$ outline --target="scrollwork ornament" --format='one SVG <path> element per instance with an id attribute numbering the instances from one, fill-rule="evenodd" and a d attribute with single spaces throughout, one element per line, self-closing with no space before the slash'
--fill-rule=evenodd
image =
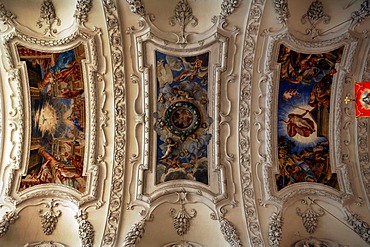
<path id="1" fill-rule="evenodd" d="M 176 6 L 175 9 L 175 15 L 170 18 L 170 25 L 173 26 L 177 23 L 176 22 L 180 25 L 181 31 L 181 39 L 177 42 L 181 44 L 187 43 L 186 39 L 185 30 L 186 27 L 190 22 L 194 28 L 198 23 L 198 19 L 192 14 L 192 10 L 190 6 L 187 1 L 188 0 L 180 0 Z"/>
<path id="2" fill-rule="evenodd" d="M 307 12 L 302 16 L 301 20 L 302 24 L 305 24 L 307 19 L 312 27 L 308 29 L 306 29 L 306 33 L 307 35 L 311 35 L 312 40 L 313 39 L 319 35 L 319 31 L 316 27 L 316 26 L 322 19 L 325 24 L 327 24 L 331 21 L 329 16 L 324 14 L 323 9 L 323 5 L 321 1 L 317 0 L 313 2 L 312 2 Z"/>
<path id="3" fill-rule="evenodd" d="M 274 0 L 273 3 L 274 3 L 275 11 L 278 15 L 279 24 L 280 23 L 284 25 L 282 26 L 286 26 L 288 21 L 288 19 L 290 15 L 288 7 L 288 1 L 286 0 Z"/>
<path id="4" fill-rule="evenodd" d="M 325 211 L 321 208 L 318 209 L 318 212 L 314 211 L 312 207 L 312 203 L 314 203 L 314 201 L 310 201 L 308 204 L 305 200 L 302 200 L 302 203 L 307 205 L 307 208 L 303 213 L 300 208 L 298 208 L 296 209 L 297 215 L 301 217 L 302 218 L 302 222 L 306 230 L 309 234 L 313 234 L 316 230 L 318 222 L 318 217 L 322 217 L 320 216 L 324 215 Z"/>
<path id="5" fill-rule="evenodd" d="M 44 30 L 44 35 L 53 36 L 57 31 L 56 29 L 52 27 L 55 22 L 56 22 L 57 27 L 61 25 L 61 21 L 56 15 L 54 6 L 51 0 L 44 0 L 44 1 L 41 6 L 40 13 L 40 17 L 38 21 L 37 22 L 37 26 L 41 29 L 45 23 L 46 28 Z"/>
<path id="6" fill-rule="evenodd" d="M 2 23 L 10 24 L 10 21 L 16 18 L 16 16 L 11 12 L 7 10 L 2 2 L 0 2 L 0 21 L 4 22 Z"/>
<path id="7" fill-rule="evenodd" d="M 233 13 L 235 9 L 239 7 L 241 1 L 237 0 L 223 0 L 222 4 L 221 5 L 221 11 L 220 15 L 223 17 L 225 17 L 229 16 Z"/>
<path id="8" fill-rule="evenodd" d="M 2 218 L 0 222 L 0 237 L 3 237 L 5 235 L 9 228 L 10 224 L 12 224 L 16 221 L 15 220 L 19 218 L 19 216 L 17 212 L 13 211 L 9 212 L 6 212 Z"/>
<path id="9" fill-rule="evenodd" d="M 76 8 L 75 12 L 73 16 L 76 20 L 78 24 L 83 25 L 84 25 L 85 21 L 86 23 L 88 19 L 88 14 L 92 7 L 92 0 L 78 0 L 76 4 Z"/>
<path id="10" fill-rule="evenodd" d="M 127 0 L 128 5 L 129 3 L 129 8 L 132 13 L 140 15 L 140 16 L 144 16 L 145 14 L 145 10 L 141 0 Z"/>
<path id="11" fill-rule="evenodd" d="M 230 245 L 232 247 L 240 247 L 242 246 L 240 238 L 238 233 L 236 229 L 233 224 L 226 219 L 222 217 L 220 217 L 219 222 L 221 231 L 225 239 Z"/>
<path id="12" fill-rule="evenodd" d="M 354 232 L 355 232 L 368 244 L 370 244 L 370 229 L 369 224 L 365 222 L 360 219 L 360 216 L 353 212 L 346 212 L 346 220 L 349 225 L 353 228 Z"/>
<path id="13" fill-rule="evenodd" d="M 248 234 L 250 238 L 250 245 L 257 246 L 263 246 L 263 239 L 260 224 L 257 215 L 257 210 L 256 201 L 252 179 L 253 175 L 252 173 L 251 152 L 251 127 L 250 119 L 252 119 L 251 112 L 252 112 L 251 107 L 252 78 L 254 77 L 254 62 L 256 55 L 256 46 L 259 33 L 259 29 L 261 24 L 263 11 L 266 1 L 252 1 L 245 29 L 245 36 L 243 42 L 243 48 L 240 84 L 240 93 L 239 97 L 240 101 L 239 122 L 239 138 L 240 142 L 239 149 L 240 153 L 239 157 L 240 169 L 241 172 L 240 177 L 241 185 L 243 189 L 242 194 L 244 211 L 244 215 L 248 223 L 256 227 L 247 227 Z"/>
<path id="14" fill-rule="evenodd" d="M 370 16 L 370 0 L 364 0 L 362 4 L 361 5 L 360 10 L 356 11 L 355 11 L 351 14 L 352 24 L 350 25 L 355 26 L 356 26 L 363 22 L 366 17 Z"/>
<path id="15" fill-rule="evenodd" d="M 61 211 L 59 210 L 54 211 L 53 209 L 59 204 L 53 200 L 52 201 L 46 204 L 46 208 L 48 208 L 48 209 L 44 214 L 42 209 L 39 210 L 39 215 L 41 218 L 41 222 L 43 230 L 43 232 L 47 235 L 51 235 L 55 229 L 56 227 L 56 225 L 61 214 Z"/>
<path id="16" fill-rule="evenodd" d="M 78 212 L 80 213 L 76 216 L 75 217 L 77 220 L 79 227 L 78 233 L 81 240 L 82 244 L 83 247 L 93 247 L 94 242 L 94 238 L 95 232 L 93 225 L 87 220 L 87 213 L 85 212 Z"/>
<path id="17" fill-rule="evenodd" d="M 173 208 L 170 209 L 170 214 L 173 219 L 174 228 L 175 228 L 178 235 L 181 236 L 185 234 L 186 234 L 190 227 L 190 220 L 194 217 L 196 216 L 197 212 L 193 209 L 190 214 L 187 212 L 186 211 L 183 204 L 181 204 L 181 208 L 179 212 L 176 213 L 176 210 Z"/>
<path id="18" fill-rule="evenodd" d="M 113 83 L 114 87 L 115 123 L 115 141 L 114 160 L 112 170 L 112 184 L 123 185 L 124 183 L 126 148 L 126 100 L 125 77 L 123 60 L 112 59 Z M 103 237 L 103 245 L 113 246 L 116 239 L 118 224 L 122 210 L 122 202 L 124 186 L 113 186 L 110 192 L 109 202 L 108 217 L 106 217 L 106 224 Z M 120 53 L 123 59 L 123 53 L 121 43 L 121 36 L 122 38 L 118 17 L 117 8 L 114 1 L 104 0 L 102 2 L 106 20 L 107 20 L 107 25 L 110 49 L 111 53 Z M 141 4 L 141 0 L 137 2 Z"/>
<path id="19" fill-rule="evenodd" d="M 124 245 L 124 247 L 135 247 L 136 245 L 141 239 L 142 238 L 145 231 L 145 227 L 146 221 L 147 220 L 143 219 L 141 221 L 133 225 L 127 234 L 125 238 Z"/>
<path id="20" fill-rule="evenodd" d="M 280 212 L 274 212 L 271 217 L 271 221 L 269 224 L 268 235 L 269 245 L 272 246 L 280 246 L 280 243 L 282 239 L 282 228 L 283 222 L 282 217 Z"/>

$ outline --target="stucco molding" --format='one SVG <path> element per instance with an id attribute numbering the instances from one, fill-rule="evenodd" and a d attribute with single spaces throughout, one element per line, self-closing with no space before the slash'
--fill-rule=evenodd
<path id="1" fill-rule="evenodd" d="M 135 247 L 137 243 L 141 240 L 144 234 L 145 230 L 146 221 L 147 220 L 143 219 L 137 223 L 134 224 L 126 235 L 125 238 L 123 247 Z"/>
<path id="2" fill-rule="evenodd" d="M 45 36 L 52 37 L 57 33 L 57 29 L 52 27 L 54 24 L 60 27 L 61 23 L 61 22 L 60 18 L 56 16 L 55 8 L 51 0 L 44 0 L 40 8 L 40 17 L 38 21 L 37 22 L 37 26 L 40 28 L 44 27 L 44 30 L 43 35 Z"/>
<path id="3" fill-rule="evenodd" d="M 290 15 L 288 4 L 288 0 L 274 0 L 273 2 L 275 10 L 275 11 L 278 15 L 278 19 L 279 23 L 283 25 L 283 27 L 287 26 Z"/>
<path id="4" fill-rule="evenodd" d="M 369 0 L 363 0 L 363 1 L 358 11 L 354 11 L 351 15 L 351 27 L 354 28 L 359 25 L 364 21 L 366 17 L 370 16 L 370 4 Z"/>
<path id="5" fill-rule="evenodd" d="M 7 212 L 2 216 L 0 223 L 0 237 L 3 237 L 7 232 L 10 226 L 10 224 L 13 224 L 19 217 L 19 215 L 17 211 L 15 210 Z"/>
<path id="6" fill-rule="evenodd" d="M 183 240 L 180 241 L 174 242 L 167 244 L 163 245 L 163 247 L 202 247 L 204 246 L 197 243 L 189 241 Z"/>
<path id="7" fill-rule="evenodd" d="M 352 227 L 353 231 L 359 235 L 367 244 L 370 244 L 370 227 L 368 223 L 362 220 L 360 216 L 357 214 L 349 210 L 348 210 L 344 213 L 346 213 L 345 219 L 350 226 Z"/>
<path id="8" fill-rule="evenodd" d="M 105 156 L 105 133 L 108 119 L 108 113 L 106 109 L 105 86 L 105 80 L 103 76 L 105 72 L 105 61 L 102 54 L 101 32 L 98 28 L 92 29 L 86 28 L 76 23 L 67 29 L 48 37 L 42 37 L 16 21 L 16 16 L 5 10 L 2 4 L 2 18 L 8 27 L 0 32 L 2 39 L 1 47 L 4 64 L 3 68 L 7 75 L 7 94 L 3 96 L 8 103 L 2 111 L 3 117 L 6 121 L 4 130 L 9 133 L 2 143 L 9 147 L 8 151 L 2 153 L 1 158 L 4 163 L 2 177 L 4 184 L 1 193 L 4 199 L 0 204 L 10 209 L 10 214 L 19 215 L 24 208 L 44 204 L 44 198 L 58 197 L 58 204 L 68 200 L 67 207 L 77 212 L 77 208 L 91 207 L 100 208 L 104 203 L 101 192 L 104 188 L 97 188 L 104 185 L 98 183 L 101 168 L 106 169 Z M 26 83 L 27 73 L 25 63 L 20 61 L 17 51 L 17 46 L 22 46 L 42 52 L 60 52 L 77 47 L 82 44 L 87 58 L 81 63 L 84 74 L 83 81 L 85 89 L 87 111 L 90 115 L 86 117 L 87 128 L 86 133 L 86 145 L 84 150 L 85 156 L 83 171 L 83 176 L 86 176 L 86 188 L 83 193 L 67 185 L 53 183 L 33 186 L 23 190 L 19 189 L 20 180 L 27 170 L 27 161 L 29 157 L 27 149 L 31 140 L 30 134 L 29 107 L 29 94 Z M 44 221 L 44 233 L 49 234 L 53 233 L 53 227 L 49 225 L 50 219 L 57 219 L 58 212 L 49 211 L 40 215 Z M 7 228 L 11 219 L 8 212 L 3 216 L 7 218 L 3 222 Z"/>
<path id="9" fill-rule="evenodd" d="M 37 242 L 27 243 L 27 244 L 23 246 L 26 247 L 69 247 L 59 242 L 53 241 L 40 241 L 42 242 Z"/>
<path id="10" fill-rule="evenodd" d="M 311 27 L 307 29 L 306 30 L 306 35 L 311 35 L 309 36 L 313 39 L 319 35 L 320 35 L 320 30 L 316 28 L 316 25 L 321 21 L 322 21 L 326 24 L 328 24 L 329 23 L 331 18 L 328 15 L 324 14 L 323 3 L 319 0 L 315 0 L 310 4 L 309 8 L 306 13 L 302 16 L 301 21 L 302 24 L 305 24 L 308 19 L 309 24 L 310 22 Z"/>
<path id="11" fill-rule="evenodd" d="M 336 242 L 328 240 L 323 239 L 319 239 L 312 236 L 308 237 L 310 238 L 303 239 L 296 242 L 291 245 L 291 247 L 296 247 L 315 246 L 322 246 L 339 247 L 349 247 L 346 245 L 342 245 Z"/>
<path id="12" fill-rule="evenodd" d="M 280 211 L 276 211 L 278 212 L 273 212 L 270 218 L 269 226 L 268 231 L 268 235 L 269 245 L 272 246 L 280 246 L 280 245 L 282 238 L 282 233 L 283 219 Z"/>
<path id="13" fill-rule="evenodd" d="M 262 201 L 263 204 L 269 201 L 276 202 L 281 205 L 290 198 L 303 194 L 324 196 L 338 202 L 353 198 L 354 193 L 349 179 L 351 175 L 348 169 L 350 165 L 351 155 L 348 147 L 353 141 L 353 130 L 347 127 L 352 125 L 354 120 L 350 112 L 342 109 L 346 107 L 340 99 L 351 89 L 346 79 L 350 72 L 352 66 L 354 55 L 357 51 L 358 38 L 354 37 L 348 32 L 338 37 L 328 40 L 316 42 L 307 42 L 299 40 L 290 35 L 285 29 L 276 33 L 264 31 L 265 38 L 264 45 L 265 52 L 263 56 L 265 60 L 261 60 L 260 67 L 262 74 L 260 81 L 260 96 L 262 100 L 260 106 L 260 112 L 256 115 L 260 128 L 265 128 L 265 135 L 260 137 L 260 148 L 259 155 L 263 161 L 262 164 L 262 179 L 264 182 L 263 188 L 264 194 Z M 274 138 L 276 136 L 274 123 L 273 119 L 276 118 L 275 100 L 277 96 L 274 94 L 278 80 L 280 67 L 277 64 L 277 52 L 281 43 L 293 50 L 307 54 L 325 52 L 344 46 L 345 47 L 341 64 L 337 65 L 337 72 L 332 90 L 338 97 L 331 102 L 332 109 L 331 124 L 331 128 L 329 136 L 329 143 L 331 143 L 331 149 L 330 153 L 332 170 L 339 175 L 340 192 L 314 183 L 309 188 L 296 184 L 289 186 L 278 192 L 276 187 L 274 175 L 278 168 L 276 167 L 277 161 L 276 146 Z M 339 132 L 343 134 L 333 134 Z"/>
<path id="14" fill-rule="evenodd" d="M 241 1 L 239 0 L 223 0 L 221 4 L 221 11 L 220 16 L 222 17 L 226 17 L 231 15 L 240 5 Z"/>
<path id="15" fill-rule="evenodd" d="M 136 153 L 132 154 L 130 160 L 134 172 L 130 186 L 131 200 L 128 205 L 128 209 L 138 206 L 144 207 L 146 215 L 150 215 L 156 207 L 165 202 L 176 198 L 178 192 L 186 192 L 192 200 L 206 204 L 211 210 L 221 212 L 221 208 L 227 205 L 235 206 L 234 192 L 235 190 L 232 175 L 232 154 L 228 153 L 226 149 L 221 149 L 221 146 L 227 146 L 229 131 L 222 135 L 220 133 L 220 126 L 229 129 L 231 101 L 227 96 L 227 85 L 233 81 L 234 77 L 233 73 L 235 50 L 235 38 L 239 30 L 235 28 L 230 31 L 223 28 L 224 20 L 220 19 L 211 29 L 204 33 L 192 33 L 187 36 L 187 42 L 183 44 L 178 42 L 179 38 L 177 33 L 162 32 L 151 21 L 148 16 L 140 20 L 141 26 L 139 30 L 130 29 L 127 33 L 131 36 L 132 52 L 135 59 L 134 68 L 135 74 L 131 75 L 132 82 L 138 86 L 138 93 L 135 100 L 135 124 Z M 152 92 L 156 92 L 155 83 L 148 83 L 156 80 L 156 73 L 154 59 L 154 50 L 158 50 L 172 56 L 183 56 L 196 55 L 211 51 L 215 60 L 209 62 L 215 65 L 209 73 L 215 76 L 209 77 L 213 82 L 208 84 L 215 88 L 209 96 L 210 107 L 214 108 L 211 112 L 213 121 L 211 145 L 210 151 L 215 152 L 211 156 L 213 161 L 209 163 L 209 170 L 213 175 L 209 176 L 212 181 L 209 186 L 190 180 L 175 180 L 157 185 L 155 183 L 155 161 L 153 152 L 155 133 L 153 127 L 154 123 L 152 119 L 153 114 L 150 105 L 155 105 L 157 100 Z M 227 63 L 226 57 L 232 62 Z"/>
<path id="16" fill-rule="evenodd" d="M 88 221 L 88 217 L 87 212 L 80 210 L 76 216 L 75 217 L 77 221 L 78 225 L 78 233 L 79 237 L 81 240 L 81 245 L 84 247 L 92 247 L 94 246 L 94 242 L 95 232 L 94 228 L 90 221 Z"/>
<path id="17" fill-rule="evenodd" d="M 39 211 L 39 215 L 41 218 L 41 223 L 43 231 L 46 235 L 51 235 L 55 229 L 57 225 L 58 219 L 61 216 L 62 212 L 61 210 L 55 210 L 54 212 L 53 208 L 58 206 L 58 202 L 51 200 L 50 202 L 46 203 L 45 204 L 46 209 L 47 209 L 45 213 L 42 208 Z"/>
<path id="18" fill-rule="evenodd" d="M 363 187 L 367 197 L 367 203 L 369 206 L 370 198 L 370 168 L 369 170 L 370 156 L 369 135 L 370 125 L 369 118 L 358 118 L 356 124 L 358 151 L 359 172 L 362 174 L 361 180 L 363 185 Z M 360 80 L 365 81 L 370 81 L 370 51 L 369 49 L 366 55 L 366 61 L 364 65 L 362 77 Z"/>
<path id="19" fill-rule="evenodd" d="M 307 233 L 312 234 L 315 232 L 318 225 L 318 218 L 324 215 L 325 211 L 320 207 L 319 206 L 317 213 L 312 207 L 312 203 L 313 205 L 314 201 L 307 202 L 306 200 L 301 200 L 302 204 L 308 205 L 307 206 L 303 213 L 302 211 L 298 206 L 296 209 L 296 214 L 302 218 L 303 227 L 304 226 L 307 232 Z"/>
<path id="20" fill-rule="evenodd" d="M 240 81 L 239 122 L 239 151 L 240 177 L 243 202 L 244 215 L 248 224 L 247 230 L 248 234 L 248 238 L 251 246 L 261 246 L 264 242 L 258 217 L 257 207 L 255 193 L 255 188 L 253 182 L 254 173 L 253 172 L 251 153 L 251 124 L 252 112 L 251 108 L 252 102 L 252 86 L 254 75 L 254 62 L 257 57 L 256 51 L 257 49 L 257 41 L 259 34 L 259 29 L 261 24 L 263 11 L 265 5 L 265 1 L 260 1 L 252 1 L 246 22 L 245 35 L 243 38 L 243 45 L 241 71 Z"/>
<path id="21" fill-rule="evenodd" d="M 118 228 L 119 223 L 121 220 L 125 176 L 126 154 L 126 125 L 127 121 L 126 116 L 126 92 L 124 62 L 123 64 L 124 57 L 122 45 L 122 34 L 116 5 L 116 1 L 104 0 L 102 3 L 105 16 L 109 39 L 109 44 L 111 56 L 114 94 L 114 117 L 115 115 L 114 124 L 114 157 L 112 167 L 112 179 L 108 203 L 109 205 L 106 217 L 105 228 L 103 234 L 103 246 L 114 246 L 117 238 Z"/>
<path id="22" fill-rule="evenodd" d="M 242 245 L 238 231 L 232 223 L 226 219 L 222 217 L 220 217 L 219 221 L 220 225 L 220 229 L 227 243 L 228 242 L 229 243 L 231 247 L 241 247 Z"/>
<path id="23" fill-rule="evenodd" d="M 84 25 L 88 20 L 88 15 L 92 7 L 93 7 L 92 0 L 78 0 L 76 3 L 76 7 L 75 12 L 73 16 L 74 16 L 78 24 L 84 26 Z"/>

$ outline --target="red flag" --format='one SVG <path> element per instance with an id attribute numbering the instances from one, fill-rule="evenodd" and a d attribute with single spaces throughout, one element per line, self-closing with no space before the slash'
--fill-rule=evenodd
<path id="1" fill-rule="evenodd" d="M 355 90 L 356 114 L 356 118 L 361 117 L 370 117 L 370 82 L 359 82 L 355 84 Z"/>

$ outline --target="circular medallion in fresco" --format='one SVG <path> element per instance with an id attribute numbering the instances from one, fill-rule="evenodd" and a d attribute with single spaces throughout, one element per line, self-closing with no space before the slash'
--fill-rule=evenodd
<path id="1" fill-rule="evenodd" d="M 169 106 L 165 113 L 165 120 L 166 126 L 170 132 L 178 136 L 187 136 L 192 133 L 197 129 L 201 122 L 201 116 L 197 107 L 193 104 L 189 102 L 185 101 L 176 102 Z"/>

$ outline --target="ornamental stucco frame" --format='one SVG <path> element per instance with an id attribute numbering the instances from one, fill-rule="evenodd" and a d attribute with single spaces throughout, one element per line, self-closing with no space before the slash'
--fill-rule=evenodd
<path id="1" fill-rule="evenodd" d="M 4 165 L 1 172 L 2 180 L 6 182 L 1 189 L 4 199 L 3 203 L 11 208 L 33 198 L 46 197 L 55 197 L 72 202 L 75 207 L 80 207 L 88 203 L 96 203 L 97 208 L 101 206 L 101 196 L 98 192 L 99 165 L 105 166 L 104 158 L 105 154 L 105 127 L 108 117 L 105 108 L 105 82 L 103 76 L 105 72 L 105 62 L 98 58 L 102 56 L 101 33 L 98 29 L 93 30 L 77 25 L 73 25 L 63 32 L 65 36 L 60 36 L 53 39 L 38 38 L 38 35 L 21 26 L 15 21 L 10 21 L 8 30 L 1 34 L 1 48 L 4 64 L 4 72 L 8 79 L 6 86 L 9 94 L 1 94 L 6 103 L 2 112 L 4 131 L 8 133 L 4 135 L 4 146 L 7 146 L 2 154 L 1 160 Z M 86 190 L 82 193 L 68 186 L 58 184 L 36 185 L 19 193 L 18 188 L 21 177 L 26 172 L 28 156 L 27 151 L 30 144 L 30 116 L 27 111 L 30 107 L 30 101 L 28 91 L 25 63 L 20 61 L 16 49 L 17 44 L 32 49 L 47 52 L 62 52 L 76 47 L 80 44 L 84 45 L 86 59 L 82 61 L 86 108 L 86 137 L 85 142 L 83 175 L 87 177 Z"/>
<path id="2" fill-rule="evenodd" d="M 207 32 L 200 34 L 191 32 L 187 37 L 187 42 L 179 43 L 178 36 L 174 33 L 167 33 L 160 30 L 152 24 L 149 16 L 144 16 L 140 22 L 142 28 L 137 31 L 131 30 L 131 53 L 134 59 L 133 70 L 135 74 L 131 76 L 132 82 L 138 84 L 138 93 L 135 100 L 135 112 L 136 116 L 135 133 L 137 153 L 130 156 L 130 163 L 133 168 L 133 173 L 130 188 L 131 200 L 127 207 L 133 208 L 138 205 L 143 206 L 146 216 L 161 204 L 172 200 L 176 201 L 178 192 L 186 192 L 190 202 L 202 202 L 213 210 L 221 212 L 223 206 L 236 204 L 234 197 L 235 187 L 232 176 L 231 167 L 232 156 L 227 151 L 227 144 L 231 128 L 229 124 L 230 118 L 231 102 L 227 95 L 228 85 L 235 78 L 232 74 L 236 49 L 235 44 L 235 38 L 238 33 L 237 29 L 229 31 L 223 28 L 224 19 L 220 18 Z M 155 167 L 155 160 L 151 155 L 155 141 L 153 114 L 154 110 L 151 106 L 156 101 L 154 97 L 156 76 L 154 66 L 154 54 L 155 50 L 174 56 L 188 56 L 201 54 L 206 52 L 210 52 L 209 73 L 209 106 L 208 113 L 213 120 L 211 132 L 212 136 L 209 147 L 210 157 L 214 157 L 209 161 L 209 186 L 188 180 L 176 180 L 157 185 L 154 181 Z M 220 128 L 226 128 L 225 134 L 221 135 Z M 227 58 L 232 62 L 227 62 Z"/>
<path id="3" fill-rule="evenodd" d="M 293 197 L 301 195 L 321 195 L 340 203 L 346 200 L 353 198 L 355 193 L 349 179 L 352 175 L 349 167 L 351 164 L 350 153 L 348 145 L 354 141 L 353 132 L 348 126 L 354 123 L 354 115 L 344 103 L 342 99 L 345 95 L 351 91 L 352 82 L 349 75 L 355 54 L 357 50 L 359 39 L 348 32 L 330 40 L 314 42 L 307 42 L 296 39 L 285 30 L 276 33 L 264 32 L 264 54 L 261 56 L 267 58 L 260 61 L 260 68 L 262 75 L 260 82 L 260 100 L 266 104 L 259 103 L 260 112 L 257 115 L 257 121 L 261 129 L 266 130 L 258 138 L 261 140 L 258 154 L 262 161 L 260 173 L 262 177 L 263 185 L 263 195 L 262 204 L 271 203 L 276 203 L 281 205 Z M 315 183 L 310 183 L 310 187 L 305 186 L 306 183 L 299 183 L 288 186 L 280 191 L 277 190 L 274 174 L 278 173 L 277 160 L 276 138 L 277 98 L 277 89 L 280 72 L 280 66 L 277 62 L 279 47 L 282 44 L 295 51 L 309 54 L 327 52 L 343 46 L 344 48 L 341 63 L 336 65 L 337 73 L 333 78 L 333 82 L 331 98 L 333 109 L 330 114 L 329 131 L 330 154 L 331 160 L 330 164 L 332 171 L 337 173 L 340 190 L 338 191 L 330 187 Z M 264 137 L 266 141 L 262 141 Z"/>

